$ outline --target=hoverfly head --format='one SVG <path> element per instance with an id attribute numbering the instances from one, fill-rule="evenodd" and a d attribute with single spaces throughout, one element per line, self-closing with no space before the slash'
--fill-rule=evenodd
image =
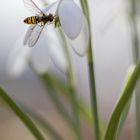
<path id="1" fill-rule="evenodd" d="M 51 14 L 48 15 L 49 22 L 52 22 L 54 20 L 54 16 Z"/>

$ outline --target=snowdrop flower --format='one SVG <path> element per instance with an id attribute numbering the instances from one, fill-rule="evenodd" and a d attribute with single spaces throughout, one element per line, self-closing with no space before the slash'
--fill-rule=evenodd
<path id="1" fill-rule="evenodd" d="M 28 48 L 30 47 L 23 46 L 23 36 L 16 42 L 13 48 L 8 61 L 8 71 L 9 69 L 12 76 L 16 76 L 22 74 L 26 69 L 28 65 L 29 61 L 31 61 L 34 65 L 38 73 L 43 73 L 47 71 L 51 62 L 53 62 L 61 71 L 66 72 L 68 67 L 66 57 L 63 51 L 63 42 L 58 36 L 57 32 L 57 28 L 54 29 L 53 25 L 48 25 L 50 26 L 45 26 L 45 27 L 42 34 L 44 34 L 43 38 L 39 39 L 39 41 L 40 47 Z M 81 56 L 83 56 L 86 52 L 89 40 L 89 31 L 87 22 L 82 12 L 82 11 L 76 4 L 73 0 L 60 0 L 56 2 L 55 2 L 43 9 L 43 12 L 51 13 L 59 17 L 60 24 L 61 24 L 60 28 L 62 29 L 70 43 L 70 44 L 75 52 Z"/>
<path id="2" fill-rule="evenodd" d="M 89 38 L 89 30 L 87 21 L 82 11 L 77 5 L 74 1 L 75 0 L 60 0 L 59 5 L 58 5 L 56 14 L 57 14 L 60 20 L 61 25 L 63 30 L 67 37 L 69 42 L 73 49 L 78 55 L 83 56 L 85 55 L 88 48 Z"/>
<path id="3" fill-rule="evenodd" d="M 53 13 L 55 15 L 59 18 L 60 26 L 60 27 L 65 34 L 69 42 L 73 49 L 78 55 L 83 56 L 85 55 L 88 48 L 89 38 L 89 30 L 88 26 L 87 21 L 82 11 L 74 1 L 75 0 L 60 0 L 58 1 L 53 3 L 50 10 L 49 8 L 49 12 L 47 8 L 46 8 L 45 12 Z"/>
<path id="4" fill-rule="evenodd" d="M 43 10 L 42 9 L 43 13 L 47 13 L 48 17 L 48 19 L 50 19 L 49 15 L 52 15 L 52 18 L 56 27 L 59 25 L 65 34 L 68 38 L 72 46 L 76 53 L 82 56 L 83 55 L 84 55 L 87 49 L 88 44 L 89 40 L 89 31 L 87 22 L 82 11 L 74 1 L 75 0 L 59 0 L 50 4 L 44 9 Z M 29 46 L 34 46 L 39 36 L 36 36 L 36 39 L 32 39 L 36 31 L 33 31 L 33 30 L 37 29 L 38 30 L 36 27 L 31 25 L 31 29 L 30 27 L 28 32 L 27 30 L 27 37 L 25 37 L 24 42 L 24 44 L 29 44 Z M 32 11 L 30 8 L 31 4 L 34 8 L 35 7 L 37 13 L 38 9 L 37 6 L 33 1 L 28 0 L 24 0 L 24 3 L 27 8 L 31 11 Z M 37 32 L 41 32 L 36 34 L 40 35 L 43 28 L 43 26 L 38 28 L 41 30 Z M 45 25 L 47 23 L 43 21 Z M 33 35 L 32 36 L 32 31 L 33 33 Z M 52 23 L 52 21 L 49 22 Z M 24 22 L 27 23 L 29 23 L 28 22 Z M 42 10 L 38 10 L 40 11 Z M 38 12 L 40 13 L 42 12 Z M 26 19 L 24 20 L 26 21 Z M 82 47 L 81 45 L 82 43 Z"/>
<path id="5" fill-rule="evenodd" d="M 45 31 L 43 32 L 44 36 L 41 37 L 37 44 L 37 46 L 39 42 L 40 46 L 41 47 L 28 48 L 30 47 L 24 46 L 23 45 L 23 38 L 25 34 L 25 33 L 16 41 L 12 48 L 8 58 L 8 62 L 6 66 L 7 72 L 10 77 L 16 77 L 20 76 L 28 67 L 30 61 L 33 65 L 35 69 L 39 74 L 46 73 L 48 70 L 51 64 L 55 64 L 62 72 L 66 72 L 67 70 L 67 64 L 68 66 L 62 47 L 62 45 L 57 36 L 55 30 L 53 30 L 53 26 L 50 26 L 50 28 L 45 28 Z M 46 38 L 47 36 L 47 40 Z"/>
<path id="6" fill-rule="evenodd" d="M 21 75 L 25 70 L 27 66 L 27 63 L 31 50 L 29 47 L 25 47 L 21 46 L 22 44 L 24 33 L 15 43 L 13 46 L 12 50 L 11 48 L 12 51 L 10 53 L 7 62 L 8 60 L 6 67 L 7 72 L 11 77 L 15 77 Z"/>

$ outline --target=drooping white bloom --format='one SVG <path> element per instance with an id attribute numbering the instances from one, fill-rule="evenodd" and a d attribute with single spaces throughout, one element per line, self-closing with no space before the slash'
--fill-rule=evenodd
<path id="1" fill-rule="evenodd" d="M 37 43 L 36 45 L 40 44 L 40 46 L 32 48 L 30 48 L 27 46 L 23 46 L 23 37 L 25 34 L 20 37 L 15 43 L 11 49 L 11 51 L 8 58 L 7 69 L 8 74 L 12 77 L 16 77 L 21 75 L 27 68 L 30 61 L 32 63 L 36 71 L 41 74 L 47 72 L 51 63 L 55 64 L 62 72 L 66 72 L 67 70 L 68 65 L 63 51 L 63 47 L 61 43 L 58 38 L 56 33 L 51 24 L 49 29 L 46 25 L 46 27 L 40 39 Z"/>
<path id="2" fill-rule="evenodd" d="M 15 44 L 10 55 L 8 70 L 10 67 L 10 71 L 11 75 L 20 75 L 26 68 L 28 64 L 29 60 L 34 64 L 35 68 L 39 73 L 43 73 L 47 71 L 51 61 L 62 71 L 65 72 L 67 71 L 68 65 L 65 54 L 64 53 L 63 46 L 64 48 L 62 41 L 57 33 L 57 27 L 55 30 L 53 25 L 49 25 L 44 28 L 43 34 L 44 32 L 44 39 L 43 41 L 41 36 L 41 41 L 39 38 L 39 42 L 40 46 L 39 47 L 35 47 L 32 49 L 25 46 L 23 46 L 23 35 Z M 75 52 L 81 56 L 83 56 L 86 52 L 89 40 L 89 31 L 86 19 L 84 17 L 82 11 L 76 4 L 73 0 L 61 0 L 55 2 L 43 9 L 44 12 L 51 13 L 56 15 L 60 18 L 61 27 L 64 32 L 69 39 L 71 45 Z"/>
<path id="3" fill-rule="evenodd" d="M 48 14 L 50 13 L 56 17 L 58 17 L 60 22 L 61 26 L 60 25 L 61 28 L 69 39 L 70 43 L 72 46 L 72 47 L 77 54 L 81 56 L 85 55 L 88 48 L 89 36 L 89 31 L 87 22 L 82 11 L 74 1 L 75 0 L 59 0 L 57 1 L 52 3 L 48 5 L 47 6 L 44 10 L 43 8 L 43 12 Z M 57 22 L 55 19 L 54 22 Z"/>
<path id="4" fill-rule="evenodd" d="M 25 70 L 27 66 L 27 63 L 31 50 L 29 47 L 25 47 L 22 45 L 21 45 L 23 41 L 23 36 L 25 35 L 22 35 L 15 43 L 13 46 L 13 48 L 11 48 L 11 52 L 10 53 L 7 61 L 8 61 L 6 66 L 7 68 L 7 73 L 12 77 L 18 76 L 22 74 Z"/>

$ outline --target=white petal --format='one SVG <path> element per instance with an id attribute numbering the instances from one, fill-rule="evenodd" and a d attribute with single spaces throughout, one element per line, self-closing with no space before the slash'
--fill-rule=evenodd
<path id="1" fill-rule="evenodd" d="M 48 50 L 49 50 L 47 45 L 45 43 L 45 37 L 43 36 L 42 35 L 39 41 L 38 39 L 38 45 L 36 47 L 32 48 L 31 58 L 30 58 L 33 65 L 35 69 L 38 73 L 42 74 L 47 72 L 49 68 L 51 60 L 49 54 Z"/>
<path id="2" fill-rule="evenodd" d="M 80 8 L 75 4 L 73 0 L 62 0 L 58 8 L 58 16 L 59 16 L 62 27 L 66 35 L 71 39 L 75 39 L 79 34 L 81 30 L 83 22 L 83 14 Z"/>
<path id="3" fill-rule="evenodd" d="M 21 75 L 25 70 L 28 64 L 28 60 L 30 53 L 31 49 L 27 46 L 23 46 L 22 43 L 23 45 L 23 37 L 24 39 L 23 35 L 21 38 L 17 40 L 17 41 L 11 50 L 12 50 L 9 56 L 7 66 L 7 70 L 8 74 L 12 77 L 15 77 Z"/>
<path id="4" fill-rule="evenodd" d="M 63 48 L 63 45 L 61 40 L 59 40 L 59 35 L 57 35 L 57 31 L 56 30 L 58 29 L 54 29 L 54 27 L 52 26 L 48 26 L 50 27 L 46 28 L 45 33 L 45 35 L 47 46 L 49 50 L 49 52 L 52 62 L 56 65 L 59 70 L 65 73 L 67 70 L 68 65 L 66 59 Z"/>
<path id="5" fill-rule="evenodd" d="M 70 41 L 70 45 L 71 45 L 73 49 L 78 55 L 83 56 L 85 55 L 88 49 L 89 45 L 89 29 L 87 21 L 85 17 L 84 18 L 84 23 L 82 27 L 81 31 L 78 37 L 74 40 L 68 40 Z"/>

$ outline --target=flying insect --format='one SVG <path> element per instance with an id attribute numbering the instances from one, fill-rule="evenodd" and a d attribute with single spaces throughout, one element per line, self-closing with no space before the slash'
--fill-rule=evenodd
<path id="1" fill-rule="evenodd" d="M 55 19 L 56 16 L 52 15 L 54 14 L 48 13 L 50 14 L 45 14 L 34 2 L 33 0 L 23 0 L 23 2 L 26 8 L 28 9 L 35 14 L 35 16 L 27 17 L 28 18 L 24 19 L 24 23 L 29 24 L 30 24 L 29 28 L 26 33 L 23 43 L 24 45 L 28 45 L 29 47 L 33 47 L 37 42 L 40 36 L 42 31 L 43 31 L 43 29 L 47 22 L 48 23 L 53 23 Z"/>

